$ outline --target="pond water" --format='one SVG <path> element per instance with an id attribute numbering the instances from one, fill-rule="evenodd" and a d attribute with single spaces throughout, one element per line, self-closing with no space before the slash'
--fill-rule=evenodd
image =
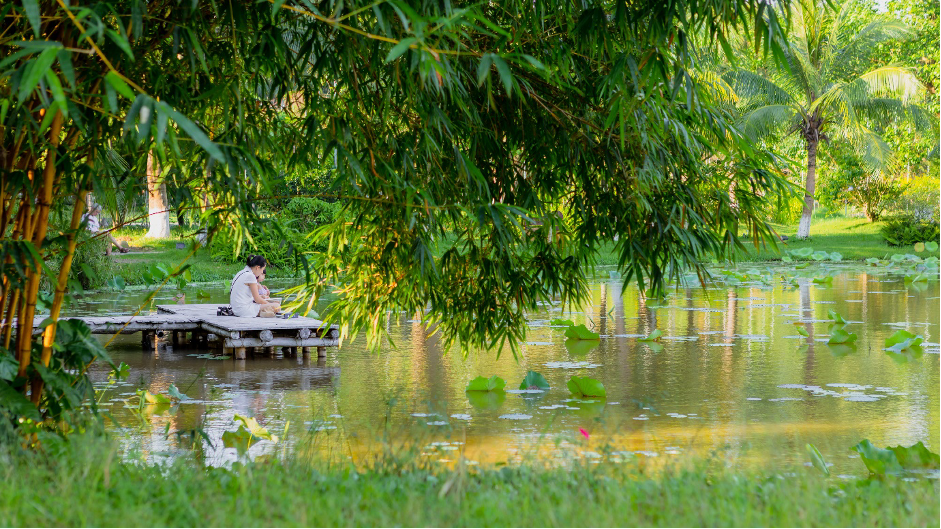
<path id="1" fill-rule="evenodd" d="M 715 455 L 750 464 L 806 462 L 805 443 L 815 443 L 838 474 L 863 475 L 864 467 L 849 448 L 866 437 L 878 446 L 923 442 L 934 451 L 939 451 L 939 285 L 935 268 L 930 282 L 906 283 L 901 268 L 832 263 L 797 270 L 792 266 L 739 267 L 740 278 L 718 273 L 714 284 L 673 290 L 665 301 L 645 301 L 633 285 L 622 291 L 621 279 L 596 279 L 591 286 L 590 304 L 571 311 L 551 304 L 530 315 L 530 331 L 519 362 L 508 352 L 473 354 L 465 359 L 456 351 L 446 351 L 412 315 L 391 315 L 387 328 L 397 347 L 385 346 L 377 354 L 366 350 L 363 338 L 328 350 L 326 359 L 258 356 L 244 361 L 208 359 L 186 346 L 162 347 L 156 352 L 142 352 L 139 335 L 119 336 L 108 348 L 114 360 L 130 365 L 130 378 L 105 392 L 102 404 L 121 425 L 113 428 L 151 459 L 172 457 L 194 444 L 185 434 L 199 427 L 213 444 L 198 440 L 199 452 L 212 465 L 237 459 L 236 451 L 220 442 L 224 431 L 237 429 L 234 414 L 252 417 L 280 436 L 290 421 L 289 441 L 310 430 L 318 436 L 312 446 L 362 462 L 380 448 L 379 435 L 406 445 L 411 439 L 426 447 L 423 456 L 447 464 L 459 454 L 481 464 L 517 461 L 527 453 L 546 458 L 569 456 L 599 458 L 603 453 L 662 462 L 690 455 Z M 463 389 L 476 376 L 500 375 L 515 390 L 529 369 L 543 374 L 552 387 L 545 393 L 468 396 Z M 145 298 L 144 291 L 92 294 L 71 307 L 72 315 L 128 313 Z M 564 328 L 548 325 L 552 318 L 572 319 L 602 334 L 596 345 L 583 352 L 565 345 Z M 165 394 L 172 383 L 193 399 L 177 406 L 147 406 L 142 415 L 135 414 L 137 388 Z M 892 355 L 884 351 L 884 340 L 900 328 L 924 336 L 923 354 Z M 574 402 L 565 384 L 572 375 L 593 377 L 604 383 L 608 398 Z M 854 346 L 828 346 L 830 309 L 849 321 L 844 329 L 859 336 Z M 213 302 L 226 303 L 227 285 L 204 286 Z M 99 363 L 90 371 L 99 388 L 107 386 L 108 367 Z M 657 328 L 664 332 L 659 346 L 638 341 Z M 264 441 L 251 448 L 250 454 L 260 454 L 283 447 Z M 831 274 L 833 283 L 816 284 L 811 279 Z M 157 303 L 172 303 L 169 292 L 157 296 Z"/>

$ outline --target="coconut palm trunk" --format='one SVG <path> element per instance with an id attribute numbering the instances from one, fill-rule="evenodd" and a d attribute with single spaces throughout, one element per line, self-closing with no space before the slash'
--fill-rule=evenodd
<path id="1" fill-rule="evenodd" d="M 814 198 L 816 178 L 816 159 L 819 140 L 812 131 L 813 136 L 806 139 L 807 161 L 807 170 L 805 180 L 805 190 L 802 214 L 798 227 L 797 238 L 802 239 L 809 237 L 810 233 L 811 219 L 814 209 Z"/>
<path id="2" fill-rule="evenodd" d="M 162 239 L 170 237 L 169 212 L 166 185 L 161 177 L 159 167 L 152 154 L 148 154 L 147 167 L 147 179 L 149 214 L 149 222 L 150 226 L 147 237 Z"/>

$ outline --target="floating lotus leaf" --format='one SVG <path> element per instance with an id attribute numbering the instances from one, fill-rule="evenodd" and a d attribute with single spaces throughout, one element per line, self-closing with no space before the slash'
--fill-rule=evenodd
<path id="1" fill-rule="evenodd" d="M 846 324 L 845 319 L 837 312 L 833 310 L 828 310 L 828 317 L 836 323 L 839 324 Z"/>
<path id="2" fill-rule="evenodd" d="M 809 334 L 807 330 L 806 330 L 801 322 L 794 322 L 796 332 L 802 336 L 807 337 L 809 337 Z"/>
<path id="3" fill-rule="evenodd" d="M 816 284 L 825 284 L 829 285 L 832 284 L 833 278 L 834 277 L 827 275 L 829 276 L 817 277 L 813 278 L 812 282 Z"/>
<path id="4" fill-rule="evenodd" d="M 528 389 L 538 389 L 547 390 L 551 388 L 544 376 L 537 372 L 529 370 L 520 385 L 519 389 L 523 390 Z"/>
<path id="5" fill-rule="evenodd" d="M 600 340 L 600 335 L 589 330 L 583 325 L 572 325 L 565 331 L 564 335 L 569 338 L 580 340 Z"/>
<path id="6" fill-rule="evenodd" d="M 877 266 L 882 262 L 877 258 L 867 258 L 865 262 L 871 266 Z"/>
<path id="7" fill-rule="evenodd" d="M 901 466 L 894 452 L 890 450 L 880 449 L 873 445 L 868 439 L 865 439 L 850 449 L 859 454 L 861 459 L 869 471 L 874 474 L 883 475 L 889 472 L 897 472 L 901 470 Z"/>
<path id="8" fill-rule="evenodd" d="M 888 449 L 895 453 L 897 459 L 901 467 L 905 469 L 939 468 L 939 454 L 934 453 L 927 449 L 921 441 L 909 447 L 904 447 L 900 445 L 895 447 L 888 447 Z"/>
<path id="9" fill-rule="evenodd" d="M 643 338 L 639 338 L 638 341 L 647 342 L 656 342 L 660 340 L 663 335 L 663 331 L 656 329 L 648 336 Z"/>
<path id="10" fill-rule="evenodd" d="M 172 402 L 170 398 L 164 395 L 160 394 L 154 394 L 148 391 L 144 390 L 139 390 L 138 394 L 143 400 L 145 402 L 149 404 L 168 404 Z"/>
<path id="11" fill-rule="evenodd" d="M 939 247 L 938 243 L 937 242 L 929 241 L 930 242 L 925 242 L 924 245 L 925 250 L 930 252 L 934 252 L 938 251 Z"/>
<path id="12" fill-rule="evenodd" d="M 857 335 L 854 333 L 849 333 L 841 328 L 834 328 L 827 344 L 843 344 L 852 343 L 857 340 Z"/>
<path id="13" fill-rule="evenodd" d="M 888 338 L 885 340 L 885 349 L 896 352 L 900 352 L 907 349 L 920 346 L 924 339 L 919 335 L 916 335 L 905 330 L 899 330 Z"/>
<path id="14" fill-rule="evenodd" d="M 824 251 L 815 251 L 811 256 L 812 259 L 816 261 L 821 261 L 829 258 L 829 256 L 828 252 Z"/>
<path id="15" fill-rule="evenodd" d="M 837 262 L 842 261 L 843 257 L 841 253 L 837 252 L 831 252 L 829 255 L 829 260 Z"/>
<path id="16" fill-rule="evenodd" d="M 567 386 L 571 393 L 578 397 L 606 397 L 606 392 L 602 383 L 595 379 L 588 377 L 582 377 L 572 376 L 568 382 Z"/>
<path id="17" fill-rule="evenodd" d="M 791 255 L 798 257 L 805 258 L 810 257 L 813 253 L 812 248 L 803 248 L 799 249 L 790 251 Z"/>
<path id="18" fill-rule="evenodd" d="M 470 381 L 465 391 L 470 392 L 479 391 L 486 392 L 498 390 L 502 390 L 506 385 L 505 380 L 498 376 L 494 375 L 488 379 L 482 376 L 480 376 Z"/>
<path id="19" fill-rule="evenodd" d="M 795 270 L 796 269 L 800 270 L 808 268 L 810 265 L 809 261 L 795 266 Z"/>
<path id="20" fill-rule="evenodd" d="M 571 355 L 583 356 L 593 349 L 598 346 L 600 342 L 597 340 L 581 340 L 573 338 L 569 338 L 563 343 L 566 349 Z"/>
<path id="21" fill-rule="evenodd" d="M 548 323 L 552 326 L 561 326 L 570 327 L 575 325 L 573 321 L 569 319 L 553 319 Z"/>
<path id="22" fill-rule="evenodd" d="M 177 387 L 173 384 L 171 384 L 168 389 L 169 396 L 178 400 L 188 400 L 189 398 L 188 396 L 180 392 Z"/>

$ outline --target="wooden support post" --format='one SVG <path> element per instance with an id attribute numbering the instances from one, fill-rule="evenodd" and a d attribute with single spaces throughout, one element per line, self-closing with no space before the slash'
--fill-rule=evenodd
<path id="1" fill-rule="evenodd" d="M 318 359 L 327 357 L 326 356 L 326 347 L 320 346 L 321 347 L 317 347 L 317 355 Z"/>
<path id="2" fill-rule="evenodd" d="M 239 348 L 235 348 L 235 359 L 239 360 L 243 360 L 246 359 L 246 348 L 244 347 L 237 347 Z"/>
<path id="3" fill-rule="evenodd" d="M 275 354 L 274 347 L 264 347 L 264 354 L 265 354 L 269 356 L 274 356 Z"/>
<path id="4" fill-rule="evenodd" d="M 222 349 L 223 355 L 231 356 L 234 354 L 234 350 L 233 348 L 223 347 Z"/>
<path id="5" fill-rule="evenodd" d="M 144 331 L 141 333 L 142 339 L 142 349 L 145 351 L 151 351 L 154 345 L 154 340 L 153 333 L 149 331 Z"/>
<path id="6" fill-rule="evenodd" d="M 180 340 L 180 331 L 173 331 L 172 334 L 172 342 L 173 346 L 177 346 L 179 344 Z"/>
<path id="7" fill-rule="evenodd" d="M 302 355 L 305 357 L 309 358 L 310 354 L 310 348 L 308 347 L 302 347 Z"/>

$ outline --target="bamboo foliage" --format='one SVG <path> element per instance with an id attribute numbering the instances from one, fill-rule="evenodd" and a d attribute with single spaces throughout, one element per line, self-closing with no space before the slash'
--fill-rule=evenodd
<path id="1" fill-rule="evenodd" d="M 311 1 L 230 2 L 17 0 L 0 6 L 0 229 L 3 267 L 0 384 L 23 398 L 7 405 L 21 416 L 57 418 L 86 399 L 91 387 L 83 373 L 103 352 L 80 325 L 59 319 L 70 293 L 69 278 L 87 193 L 106 204 L 135 191 L 151 157 L 181 191 L 178 201 L 200 213 L 199 224 L 211 235 L 226 231 L 236 245 L 252 244 L 247 226 L 261 222 L 257 201 L 282 192 L 271 185 L 276 174 L 316 166 L 329 155 L 337 161 L 330 196 L 345 203 L 344 220 L 310 235 L 330 241 L 327 254 L 297 256 L 311 272 L 303 291 L 314 297 L 330 286 L 342 293 L 331 314 L 349 336 L 366 329 L 375 340 L 387 310 L 424 310 L 449 341 L 466 347 L 517 348 L 525 332 L 524 310 L 555 296 L 577 300 L 585 296 L 585 273 L 600 245 L 615 238 L 625 279 L 658 290 L 688 266 L 701 272 L 704 259 L 728 257 L 744 244 L 737 235 L 744 225 L 757 241 L 774 239 L 758 213 L 763 197 L 785 189 L 773 159 L 741 135 L 722 106 L 731 95 L 717 78 L 698 80 L 688 69 L 695 46 L 692 34 L 730 51 L 728 35 L 737 30 L 759 35 L 755 48 L 783 60 L 779 15 L 764 1 L 688 0 L 677 2 L 572 2 L 553 0 L 469 3 Z M 55 290 L 41 338 L 33 338 L 37 298 L 44 275 Z M 701 168 L 701 161 L 716 156 L 737 161 L 721 179 Z M 70 219 L 67 227 L 50 225 L 52 207 Z M 61 262 L 59 274 L 50 278 L 45 262 Z"/>

